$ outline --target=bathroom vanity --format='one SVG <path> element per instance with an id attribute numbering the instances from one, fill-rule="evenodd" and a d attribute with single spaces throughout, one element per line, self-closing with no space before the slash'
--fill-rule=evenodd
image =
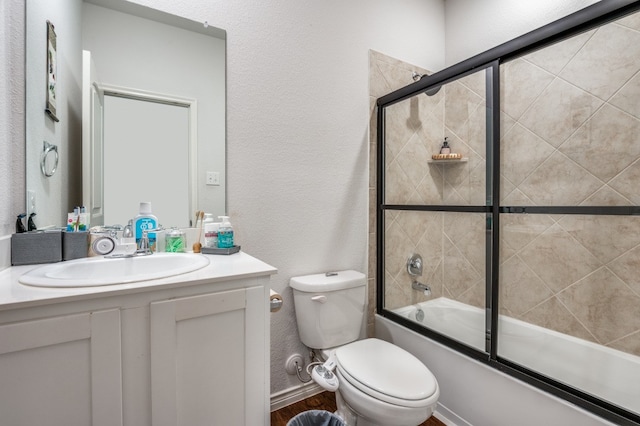
<path id="1" fill-rule="evenodd" d="M 231 256 L 210 256 L 210 265 L 196 271 L 165 278 L 106 286 L 65 288 L 44 288 L 28 286 L 17 282 L 21 275 L 37 266 L 18 266 L 0 272 L 0 411 L 3 424 L 90 425 L 98 426 L 145 425 L 269 425 L 269 282 L 276 269 L 242 252 Z"/>

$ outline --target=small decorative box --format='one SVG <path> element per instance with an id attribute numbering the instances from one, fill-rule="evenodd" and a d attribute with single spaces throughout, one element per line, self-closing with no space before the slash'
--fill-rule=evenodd
<path id="1" fill-rule="evenodd" d="M 62 261 L 62 234 L 60 230 L 50 231 L 41 231 L 40 230 L 13 234 L 11 240 L 11 264 L 15 266 L 20 265 L 27 265 L 43 263 L 52 263 Z"/>
<path id="2" fill-rule="evenodd" d="M 70 260 L 87 257 L 88 256 L 89 240 L 89 232 L 85 231 L 73 232 L 68 232 L 62 231 L 62 260 Z"/>

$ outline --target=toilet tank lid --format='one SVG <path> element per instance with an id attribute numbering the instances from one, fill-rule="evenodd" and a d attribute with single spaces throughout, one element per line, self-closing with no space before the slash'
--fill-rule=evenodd
<path id="1" fill-rule="evenodd" d="M 332 272 L 295 277 L 291 277 L 290 286 L 294 289 L 304 292 L 320 292 L 333 291 L 352 288 L 366 285 L 366 276 L 360 272 L 352 270 Z"/>

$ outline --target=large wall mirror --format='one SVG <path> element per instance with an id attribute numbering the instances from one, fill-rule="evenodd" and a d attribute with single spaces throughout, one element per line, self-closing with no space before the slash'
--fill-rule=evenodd
<path id="1" fill-rule="evenodd" d="M 121 0 L 31 0 L 26 3 L 26 163 L 27 213 L 36 213 L 35 221 L 39 228 L 64 225 L 69 212 L 76 206 L 85 206 L 92 215 L 92 225 L 124 224 L 137 214 L 140 201 L 151 201 L 154 213 L 164 226 L 190 226 L 196 208 L 222 216 L 226 211 L 226 34 L 223 30 Z"/>

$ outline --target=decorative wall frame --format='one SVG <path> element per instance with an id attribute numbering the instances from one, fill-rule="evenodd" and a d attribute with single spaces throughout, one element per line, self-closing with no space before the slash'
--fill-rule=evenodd
<path id="1" fill-rule="evenodd" d="M 60 122 L 56 115 L 57 83 L 58 78 L 57 73 L 57 38 L 53 24 L 47 20 L 47 75 L 46 80 L 47 84 L 46 93 L 46 105 L 45 112 L 56 122 Z"/>

